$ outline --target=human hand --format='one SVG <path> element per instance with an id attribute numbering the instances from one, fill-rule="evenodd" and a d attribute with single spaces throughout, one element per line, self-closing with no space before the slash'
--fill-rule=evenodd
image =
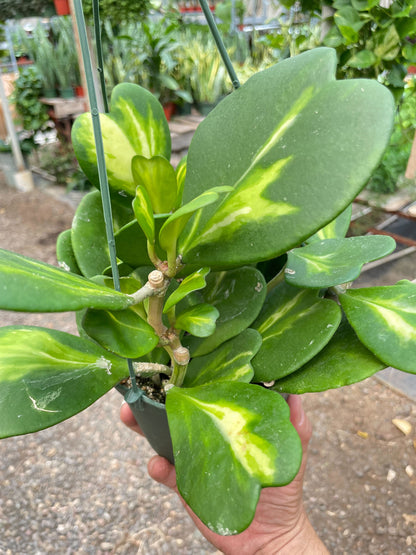
<path id="1" fill-rule="evenodd" d="M 303 456 L 301 467 L 295 479 L 289 484 L 282 487 L 264 488 L 261 492 L 254 519 L 248 528 L 240 534 L 232 536 L 221 536 L 213 532 L 206 527 L 181 498 L 186 509 L 197 527 L 207 540 L 227 555 L 281 554 L 296 555 L 300 554 L 315 555 L 328 554 L 327 550 L 316 534 L 308 519 L 303 505 L 302 494 L 304 473 L 306 468 L 307 450 L 312 433 L 312 428 L 309 420 L 304 412 L 300 397 L 290 394 L 288 401 L 291 422 L 297 431 L 302 442 Z M 148 474 L 156 481 L 161 483 L 172 489 L 180 496 L 177 489 L 175 467 L 165 459 L 159 456 L 153 456 L 148 463 Z M 120 413 L 121 421 L 137 433 L 142 433 L 127 403 L 123 403 Z"/>

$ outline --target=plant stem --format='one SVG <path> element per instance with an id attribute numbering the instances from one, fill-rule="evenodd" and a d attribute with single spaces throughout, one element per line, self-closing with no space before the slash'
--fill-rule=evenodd
<path id="1" fill-rule="evenodd" d="M 172 373 L 172 369 L 168 366 L 163 364 L 147 362 L 134 362 L 133 365 L 136 375 L 149 374 L 155 374 L 162 373 L 170 376 Z"/>
<path id="2" fill-rule="evenodd" d="M 279 273 L 270 280 L 267 284 L 267 293 L 270 293 L 277 285 L 283 281 L 284 281 L 285 271 L 285 267 L 283 267 Z"/>
<path id="3" fill-rule="evenodd" d="M 181 346 L 174 350 L 173 351 L 173 362 L 174 362 L 172 375 L 169 384 L 171 384 L 180 387 L 184 380 L 186 372 L 190 357 L 189 350 L 182 346 Z"/>

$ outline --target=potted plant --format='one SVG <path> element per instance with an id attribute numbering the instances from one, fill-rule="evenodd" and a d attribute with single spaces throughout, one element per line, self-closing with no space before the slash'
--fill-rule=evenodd
<path id="1" fill-rule="evenodd" d="M 57 248 L 61 269 L 1 249 L 0 254 L 0 307 L 11 311 L 76 311 L 80 336 L 25 325 L 0 328 L 0 437 L 19 435 L 49 427 L 79 412 L 116 385 L 122 392 L 153 445 L 175 462 L 179 492 L 207 526 L 219 534 L 235 534 L 249 526 L 262 487 L 288 484 L 297 473 L 301 458 L 301 444 L 290 422 L 288 406 L 280 394 L 319 391 L 360 381 L 390 364 L 406 372 L 415 372 L 416 284 L 404 280 L 390 287 L 348 288 L 365 263 L 391 253 L 395 242 L 387 236 L 345 237 L 351 213 L 350 205 L 380 159 L 391 132 L 394 103 L 388 90 L 376 82 L 365 80 L 335 81 L 336 54 L 324 47 L 287 60 L 255 75 L 225 99 L 205 118 L 194 135 L 187 158 L 174 170 L 170 163 L 170 135 L 162 107 L 151 93 L 134 84 L 123 83 L 113 90 L 110 113 L 100 117 L 112 203 L 117 259 L 107 243 L 100 191 L 89 193 L 78 206 L 72 228 L 59 237 Z M 80 166 L 94 185 L 99 183 L 91 117 L 84 113 L 73 125 L 73 144 Z M 155 421 L 163 427 L 160 433 L 152 427 Z"/>

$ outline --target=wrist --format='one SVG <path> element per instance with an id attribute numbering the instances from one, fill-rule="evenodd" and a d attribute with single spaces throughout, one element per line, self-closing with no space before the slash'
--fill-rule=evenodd
<path id="1" fill-rule="evenodd" d="M 302 510 L 296 523 L 291 529 L 280 535 L 257 552 L 256 555 L 329 555 L 329 552 L 321 540 L 316 533 L 309 520 L 304 510 Z"/>

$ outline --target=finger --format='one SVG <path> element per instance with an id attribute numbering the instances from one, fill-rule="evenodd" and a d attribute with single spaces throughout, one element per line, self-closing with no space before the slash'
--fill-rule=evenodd
<path id="1" fill-rule="evenodd" d="M 163 484 L 168 487 L 176 490 L 176 474 L 175 467 L 166 459 L 157 455 L 151 458 L 148 463 L 148 471 L 151 478 L 158 482 Z"/>
<path id="2" fill-rule="evenodd" d="M 120 418 L 123 423 L 134 431 L 142 435 L 144 434 L 138 425 L 132 412 L 127 402 L 123 402 L 120 409 Z"/>
<path id="3" fill-rule="evenodd" d="M 291 422 L 297 431 L 302 443 L 302 447 L 305 452 L 307 448 L 312 435 L 312 426 L 303 408 L 302 404 L 301 397 L 297 395 L 290 395 L 287 401 L 290 408 L 290 418 Z"/>

